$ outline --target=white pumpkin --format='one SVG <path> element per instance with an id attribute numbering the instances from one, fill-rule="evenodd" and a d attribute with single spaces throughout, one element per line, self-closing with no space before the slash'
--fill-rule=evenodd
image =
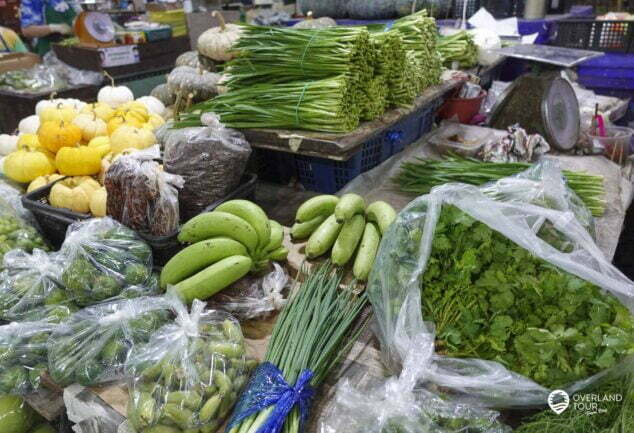
<path id="1" fill-rule="evenodd" d="M 35 109 L 35 114 L 38 116 L 45 110 L 48 108 L 53 108 L 58 106 L 63 101 L 60 99 L 50 99 L 46 100 L 42 100 L 37 103 Z"/>
<path id="2" fill-rule="evenodd" d="M 32 115 L 25 118 L 20 121 L 18 126 L 18 130 L 20 134 L 36 134 L 39 128 L 40 124 L 40 120 L 39 115 L 35 114 L 37 115 Z"/>
<path id="3" fill-rule="evenodd" d="M 5 156 L 1 156 L 3 157 L 0 157 L 0 174 L 4 174 L 4 162 L 6 157 Z"/>
<path id="4" fill-rule="evenodd" d="M 94 113 L 82 113 L 73 119 L 72 123 L 78 127 L 81 131 L 83 140 L 87 142 L 98 136 L 108 136 L 107 124 Z"/>
<path id="5" fill-rule="evenodd" d="M 211 28 L 202 33 L 198 39 L 197 48 L 200 53 L 205 56 L 217 61 L 230 61 L 235 55 L 230 51 L 235 43 L 240 38 L 242 31 L 241 26 L 233 24 L 226 24 L 222 15 L 216 11 L 211 14 L 219 20 L 221 26 Z"/>
<path id="6" fill-rule="evenodd" d="M 143 103 L 145 105 L 149 112 L 157 115 L 163 117 L 165 110 L 165 106 L 158 98 L 151 96 L 144 96 L 137 99 L 137 102 Z"/>
<path id="7" fill-rule="evenodd" d="M 134 100 L 134 96 L 131 90 L 125 86 L 115 86 L 114 79 L 108 74 L 104 72 L 107 77 L 110 78 L 111 84 L 110 86 L 105 86 L 98 91 L 97 101 L 99 102 L 108 104 L 113 108 L 117 108 L 121 105 Z"/>
<path id="8" fill-rule="evenodd" d="M 17 150 L 17 146 L 18 136 L 16 136 L 5 134 L 0 134 L 0 156 L 5 156 L 14 151 Z"/>

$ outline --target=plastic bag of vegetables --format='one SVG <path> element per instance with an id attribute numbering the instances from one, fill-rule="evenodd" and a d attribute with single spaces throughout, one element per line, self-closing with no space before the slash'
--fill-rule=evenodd
<path id="1" fill-rule="evenodd" d="M 55 433 L 55 430 L 40 417 L 26 402 L 23 397 L 15 395 L 2 395 L 0 398 L 0 430 L 4 433 Z"/>
<path id="2" fill-rule="evenodd" d="M 608 262 L 588 232 L 570 209 L 559 204 L 575 194 L 558 184 L 563 177 L 559 168 L 551 162 L 543 162 L 532 169 L 522 178 L 506 178 L 482 187 L 459 184 L 444 184 L 410 203 L 398 216 L 382 240 L 367 288 L 379 326 L 379 334 L 386 357 L 395 370 L 414 348 L 410 342 L 416 335 L 435 342 L 436 352 L 424 374 L 427 382 L 495 407 L 522 407 L 545 404 L 552 389 L 561 389 L 572 393 L 598 381 L 610 371 L 618 370 L 628 355 L 634 353 L 634 284 Z M 541 196 L 550 198 L 542 203 L 533 202 L 535 188 L 543 188 Z"/>
<path id="3" fill-rule="evenodd" d="M 0 393 L 17 394 L 24 394 L 29 393 L 39 388 L 41 373 L 47 370 L 47 342 L 50 335 L 59 325 L 54 324 L 44 321 L 34 322 L 13 322 L 7 325 L 0 326 Z"/>
<path id="4" fill-rule="evenodd" d="M 131 348 L 136 344 L 142 344 L 148 341 L 153 332 L 166 323 L 172 316 L 169 304 L 161 297 L 142 297 L 135 299 L 130 299 L 108 302 L 88 307 L 75 313 L 65 322 L 58 327 L 48 340 L 48 366 L 51 377 L 59 385 L 65 387 L 75 382 L 87 386 L 122 379 L 124 363 Z"/>
<path id="5" fill-rule="evenodd" d="M 36 248 L 47 250 L 48 245 L 39 233 L 36 227 L 35 222 L 28 211 L 22 207 L 20 199 L 19 191 L 0 180 L 0 269 L 4 254 L 11 250 L 16 249 L 31 253 Z"/>
<path id="6" fill-rule="evenodd" d="M 129 422 L 137 433 L 161 431 L 177 432 L 184 431 L 216 432 L 230 412 L 238 395 L 248 379 L 249 373 L 255 362 L 247 360 L 241 328 L 235 318 L 224 312 L 204 309 L 204 302 L 195 299 L 189 314 L 186 306 L 174 297 L 170 297 L 171 302 L 177 313 L 176 321 L 166 325 L 154 333 L 147 344 L 135 346 L 126 363 L 126 374 L 129 378 L 128 388 L 130 395 L 127 412 Z"/>
<path id="7" fill-rule="evenodd" d="M 215 114 L 205 114 L 202 119 L 206 126 L 171 130 L 162 136 L 164 148 L 164 167 L 167 172 L 181 176 L 184 180 L 184 184 L 179 194 L 180 202 L 180 212 L 182 220 L 186 221 L 201 213 L 212 203 L 225 197 L 238 186 L 247 164 L 252 149 L 241 132 L 224 127 Z"/>
<path id="8" fill-rule="evenodd" d="M 61 283 L 61 263 L 57 254 L 49 253 L 37 249 L 31 254 L 18 250 L 11 251 L 4 256 L 4 264 L 5 270 L 0 273 L 0 318 L 7 320 L 37 320 L 46 319 L 53 322 L 62 321 L 77 309 Z"/>
<path id="9" fill-rule="evenodd" d="M 74 223 L 69 227 L 66 238 L 60 250 L 60 260 L 64 263 L 61 276 L 61 282 L 67 289 L 71 298 L 80 306 L 90 305 L 114 297 L 134 297 L 154 293 L 157 288 L 156 280 L 152 273 L 152 259 L 151 248 L 133 231 L 110 218 L 91 219 Z"/>

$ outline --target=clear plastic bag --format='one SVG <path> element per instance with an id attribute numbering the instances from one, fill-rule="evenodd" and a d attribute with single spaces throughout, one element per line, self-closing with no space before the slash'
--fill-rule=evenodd
<path id="1" fill-rule="evenodd" d="M 544 364 L 553 360 L 557 350 L 582 350 L 575 356 L 584 355 L 585 346 L 600 352 L 592 353 L 594 365 L 575 364 L 574 368 L 586 368 L 590 375 L 560 386 L 571 394 L 599 380 L 611 369 L 617 368 L 632 332 L 618 326 L 631 327 L 631 313 L 634 308 L 634 284 L 608 262 L 588 232 L 571 211 L 575 204 L 562 205 L 568 200 L 569 192 L 554 180 L 561 179 L 561 171 L 553 164 L 545 161 L 531 172 L 542 180 L 543 195 L 526 187 L 527 179 L 520 178 L 515 182 L 504 179 L 481 188 L 460 184 L 446 184 L 415 200 L 403 209 L 382 240 L 367 289 L 373 305 L 384 356 L 395 371 L 413 348 L 410 342 L 417 337 L 433 342 L 443 324 L 426 322 L 422 310 L 440 311 L 436 300 L 422 298 L 421 284 L 426 291 L 436 276 L 459 277 L 446 271 L 433 253 L 453 240 L 446 240 L 446 230 L 456 230 L 455 225 L 474 225 L 462 235 L 467 238 L 493 230 L 493 238 L 501 247 L 498 258 L 509 259 L 508 250 L 518 254 L 516 266 L 537 266 L 566 281 L 566 286 L 556 282 L 544 285 L 543 297 L 553 289 L 571 290 L 571 296 L 562 296 L 556 301 L 573 304 L 584 295 L 583 317 L 576 320 L 567 304 L 560 307 L 535 301 L 536 292 L 520 291 L 510 304 L 507 296 L 490 299 L 490 290 L 522 287 L 518 284 L 532 284 L 529 278 L 539 278 L 528 270 L 524 273 L 486 275 L 498 282 L 481 286 L 483 301 L 509 305 L 508 309 L 523 308 L 540 315 L 551 314 L 555 322 L 547 324 L 523 322 L 517 325 L 527 328 L 507 328 L 502 317 L 474 325 L 485 327 L 495 324 L 502 337 L 523 331 L 521 345 L 530 348 L 523 356 L 543 356 Z M 424 381 L 453 391 L 456 396 L 494 407 L 525 407 L 545 404 L 550 390 L 535 381 L 510 370 L 526 367 L 520 362 L 507 364 L 509 369 L 497 362 L 465 356 L 456 359 L 436 352 L 425 372 Z M 559 367 L 545 372 L 555 380 L 563 380 L 570 374 L 579 376 L 578 370 L 567 370 L 563 360 Z M 446 333 L 439 345 L 443 352 L 462 343 Z M 587 329 L 594 333 L 594 346 L 574 345 Z M 466 267 L 483 262 L 481 255 L 465 255 L 461 262 Z M 462 217 L 453 224 L 442 219 L 445 209 L 452 209 Z M 484 304 L 477 303 L 462 312 L 468 315 L 453 324 L 474 324 L 469 312 L 474 305 L 479 308 Z M 603 320 L 607 305 L 617 315 L 591 330 L 596 320 Z M 461 303 L 469 301 L 461 292 L 452 298 Z M 540 195 L 548 198 L 544 203 L 534 204 L 532 199 Z M 461 287 L 448 280 L 445 290 Z M 510 352 L 516 348 L 507 341 L 504 347 Z M 474 268 L 484 275 L 488 269 L 484 268 Z M 507 351 L 502 351 L 499 359 L 505 359 Z M 510 312 L 516 322 L 519 317 Z"/>
<path id="2" fill-rule="evenodd" d="M 45 321 L 36 321 L 34 322 L 13 322 L 7 325 L 0 326 L 0 394 L 26 394 L 38 389 L 40 384 L 40 375 L 47 370 L 47 342 L 50 334 L 59 326 Z"/>
<path id="3" fill-rule="evenodd" d="M 283 292 L 290 284 L 290 278 L 284 269 L 278 264 L 273 262 L 274 270 L 262 277 L 247 275 L 211 298 L 210 307 L 227 311 L 242 321 L 264 317 L 273 312 L 281 310 L 285 306 L 287 301 L 284 297 Z"/>
<path id="4" fill-rule="evenodd" d="M 162 297 L 142 297 L 135 299 L 130 299 L 108 302 L 88 307 L 75 313 L 65 322 L 58 327 L 48 340 L 48 366 L 51 377 L 57 384 L 63 387 L 76 383 L 87 386 L 113 381 L 123 378 L 124 364 L 133 345 L 147 342 L 152 334 L 171 319 L 172 315 L 169 303 Z"/>
<path id="5" fill-rule="evenodd" d="M 155 236 L 167 236 L 177 231 L 179 223 L 179 205 L 178 188 L 183 187 L 183 179 L 177 175 L 165 173 L 157 162 L 152 161 L 152 153 L 136 152 L 129 155 L 122 156 L 114 161 L 107 170 L 104 181 L 108 196 L 107 203 L 107 213 L 120 222 L 137 231 Z"/>
<path id="6" fill-rule="evenodd" d="M 329 409 L 322 417 L 319 424 L 319 433 L 463 433 L 510 433 L 511 429 L 499 422 L 497 412 L 453 402 L 423 388 L 416 388 L 417 382 L 424 378 L 426 369 L 430 367 L 431 358 L 433 354 L 433 340 L 422 340 L 432 335 L 428 334 L 415 339 L 408 346 L 408 352 L 400 377 L 392 377 L 362 389 L 357 388 L 346 379 L 339 382 L 333 401 Z"/>
<path id="7" fill-rule="evenodd" d="M 152 252 L 150 247 L 133 231 L 110 218 L 91 219 L 74 223 L 68 229 L 66 238 L 60 250 L 60 259 L 63 263 L 61 281 L 68 291 L 70 297 L 79 306 L 91 305 L 104 300 L 116 297 L 134 297 L 156 293 L 158 289 L 156 278 L 152 273 Z"/>
<path id="8" fill-rule="evenodd" d="M 2 269 L 2 261 L 4 254 L 15 249 L 30 252 L 37 248 L 44 250 L 49 250 L 48 245 L 38 231 L 30 213 L 21 204 L 19 192 L 14 188 L 0 181 L 0 269 Z"/>
<path id="9" fill-rule="evenodd" d="M 177 314 L 175 322 L 166 325 L 155 333 L 147 344 L 135 346 L 126 363 L 126 374 L 129 378 L 128 420 L 138 433 L 159 431 L 161 427 L 166 430 L 215 432 L 229 414 L 255 363 L 246 359 L 244 342 L 239 322 L 228 313 L 212 310 L 206 310 L 203 302 L 194 300 L 189 314 L 186 306 L 175 297 L 171 297 L 171 303 Z"/>
<path id="10" fill-rule="evenodd" d="M 201 120 L 207 126 L 179 129 L 160 135 L 164 140 L 164 167 L 167 172 L 181 176 L 184 180 L 184 185 L 180 192 L 180 211 L 184 222 L 200 213 L 213 202 L 223 198 L 238 186 L 251 152 L 251 147 L 242 134 L 236 130 L 225 128 L 216 116 L 212 114 L 204 114 Z"/>
<path id="11" fill-rule="evenodd" d="M 47 253 L 36 248 L 31 255 L 18 249 L 7 253 L 4 258 L 4 264 L 5 270 L 0 273 L 0 318 L 6 320 L 48 320 L 52 322 L 59 322 L 65 319 L 77 309 L 61 283 L 61 262 L 58 255 L 54 253 Z"/>

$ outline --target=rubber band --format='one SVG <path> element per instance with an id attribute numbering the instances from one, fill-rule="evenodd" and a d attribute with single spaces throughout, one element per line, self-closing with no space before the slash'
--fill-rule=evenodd
<path id="1" fill-rule="evenodd" d="M 323 30 L 321 29 L 317 29 L 317 31 L 315 31 L 306 45 L 300 59 L 300 68 L 304 73 L 303 64 L 304 60 L 307 53 L 308 48 L 309 48 L 317 34 Z"/>
<path id="2" fill-rule="evenodd" d="M 305 94 L 305 92 L 309 84 L 305 84 L 300 95 L 298 102 L 295 109 L 295 115 L 296 125 L 298 126 L 300 125 L 299 120 L 299 113 L 298 111 L 302 101 Z"/>

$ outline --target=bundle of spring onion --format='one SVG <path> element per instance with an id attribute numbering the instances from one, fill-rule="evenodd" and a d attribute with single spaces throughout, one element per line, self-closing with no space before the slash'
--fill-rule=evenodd
<path id="1" fill-rule="evenodd" d="M 229 89 L 236 89 L 258 83 L 279 83 L 320 79 L 344 74 L 351 81 L 364 83 L 373 77 L 368 31 L 362 27 L 339 27 L 312 29 L 301 29 L 247 26 L 233 49 L 239 55 L 227 64 L 225 71 L 229 73 L 230 77 L 226 84 Z"/>
<path id="2" fill-rule="evenodd" d="M 389 89 L 387 99 L 388 105 L 399 106 L 407 106 L 411 104 L 417 94 L 412 94 L 411 87 L 420 81 L 416 78 L 411 76 L 414 66 L 408 68 L 408 51 L 404 50 L 402 39 L 400 33 L 389 31 L 387 32 L 375 32 L 371 34 L 371 40 L 373 45 L 377 51 L 375 67 L 375 74 L 384 78 L 387 83 Z"/>
<path id="3" fill-rule="evenodd" d="M 506 163 L 484 162 L 476 159 L 453 156 L 438 160 L 426 160 L 417 158 L 416 162 L 407 162 L 402 164 L 394 181 L 402 191 L 419 194 L 426 194 L 434 187 L 445 183 L 458 182 L 476 185 L 480 185 L 506 177 L 518 174 L 530 167 L 531 163 Z M 600 216 L 604 213 L 606 204 L 604 199 L 605 193 L 602 176 L 591 175 L 585 172 L 563 171 L 569 187 L 577 194 L 594 216 Z"/>
<path id="4" fill-rule="evenodd" d="M 230 91 L 213 99 L 194 106 L 190 113 L 181 116 L 175 126 L 179 128 L 200 125 L 200 112 L 215 112 L 226 126 L 236 128 L 283 128 L 333 132 L 347 132 L 357 128 L 361 112 L 359 96 L 344 75 L 315 81 L 304 81 L 274 84 L 261 83 Z"/>
<path id="5" fill-rule="evenodd" d="M 348 288 L 340 288 L 341 274 L 334 272 L 331 264 L 324 264 L 314 270 L 304 281 L 291 301 L 282 312 L 273 330 L 264 361 L 256 371 L 240 399 L 227 428 L 228 433 L 256 433 L 262 426 L 267 425 L 266 431 L 282 431 L 286 433 L 299 433 L 303 426 L 312 394 L 327 378 L 338 361 L 342 358 L 363 329 L 367 320 L 360 318 L 367 302 L 366 294 L 356 295 Z M 287 387 L 296 400 L 283 402 L 272 395 L 276 389 L 283 391 Z M 284 378 L 272 374 L 277 368 Z M 263 404 L 265 408 L 252 410 Z M 287 411 L 280 407 L 286 405 Z"/>
<path id="6" fill-rule="evenodd" d="M 367 86 L 363 89 L 364 97 L 361 102 L 361 119 L 367 121 L 376 119 L 384 113 L 388 105 L 387 98 L 389 90 L 385 78 L 381 75 L 377 75 L 371 79 Z"/>
<path id="7" fill-rule="evenodd" d="M 461 68 L 469 68 L 475 66 L 478 60 L 478 50 L 472 36 L 466 31 L 460 31 L 453 35 L 439 38 L 437 45 L 437 49 L 441 56 L 443 62 L 446 66 L 450 66 L 455 61 L 459 62 Z"/>

